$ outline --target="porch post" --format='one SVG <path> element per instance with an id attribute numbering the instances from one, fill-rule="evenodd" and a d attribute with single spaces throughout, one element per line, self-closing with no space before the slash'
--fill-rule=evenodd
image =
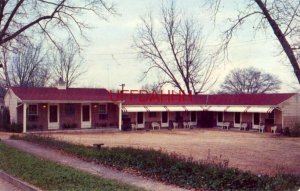
<path id="1" fill-rule="evenodd" d="M 121 132 L 122 128 L 122 102 L 119 102 L 118 106 L 119 108 L 119 112 L 118 123 L 118 127 Z"/>
<path id="2" fill-rule="evenodd" d="M 27 109 L 27 104 L 25 103 L 23 103 L 23 133 L 26 133 L 26 129 L 27 123 L 26 125 L 27 119 L 27 113 L 26 115 Z"/>

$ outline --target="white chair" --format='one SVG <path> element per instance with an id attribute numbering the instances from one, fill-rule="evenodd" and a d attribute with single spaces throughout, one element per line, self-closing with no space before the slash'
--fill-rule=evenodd
<path id="1" fill-rule="evenodd" d="M 134 123 L 131 124 L 132 130 L 137 130 L 137 125 Z"/>
<path id="2" fill-rule="evenodd" d="M 230 122 L 223 122 L 223 127 L 221 128 L 225 129 L 225 127 L 228 131 L 229 130 L 230 124 Z"/>
<path id="3" fill-rule="evenodd" d="M 173 126 L 174 130 L 176 128 L 178 128 L 178 122 L 173 122 Z"/>
<path id="4" fill-rule="evenodd" d="M 271 132 L 275 134 L 276 134 L 277 129 L 277 125 L 271 127 Z"/>
<path id="5" fill-rule="evenodd" d="M 190 123 L 188 122 L 183 122 L 183 127 L 186 128 L 190 128 Z"/>
<path id="6" fill-rule="evenodd" d="M 265 127 L 265 125 L 259 125 L 258 129 L 260 133 L 261 132 L 264 133 Z"/>
<path id="7" fill-rule="evenodd" d="M 248 124 L 246 123 L 242 123 L 240 127 L 240 131 L 241 130 L 247 131 L 245 130 L 248 128 Z"/>
<path id="8" fill-rule="evenodd" d="M 152 122 L 151 125 L 154 131 L 155 128 L 158 128 L 160 131 L 160 124 L 157 122 Z"/>

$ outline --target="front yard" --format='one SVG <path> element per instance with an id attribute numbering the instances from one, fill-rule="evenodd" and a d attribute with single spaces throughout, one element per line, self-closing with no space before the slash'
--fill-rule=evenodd
<path id="1" fill-rule="evenodd" d="M 139 148 L 150 148 L 161 149 L 167 152 L 173 152 L 190 157 L 191 156 L 195 159 L 201 159 L 205 160 L 209 157 L 211 159 L 216 157 L 229 160 L 229 166 L 238 168 L 242 170 L 249 170 L 257 174 L 273 174 L 285 172 L 292 173 L 300 173 L 300 138 L 277 137 L 269 133 L 258 133 L 224 131 L 212 129 L 194 129 L 192 130 L 170 130 L 152 131 L 148 132 L 144 131 L 109 133 L 66 133 L 52 134 L 53 137 L 72 142 L 87 145 L 91 145 L 95 143 L 103 143 L 107 146 L 111 147 L 120 146 L 127 146 Z"/>

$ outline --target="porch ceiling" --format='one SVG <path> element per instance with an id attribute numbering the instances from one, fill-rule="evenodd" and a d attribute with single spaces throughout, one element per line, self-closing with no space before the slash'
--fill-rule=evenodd
<path id="1" fill-rule="evenodd" d="M 246 111 L 248 107 L 244 106 L 231 106 L 227 108 L 226 111 L 229 112 L 245 112 Z"/>
<path id="2" fill-rule="evenodd" d="M 185 106 L 186 110 L 189 111 L 202 111 L 205 109 L 203 107 L 199 106 Z"/>
<path id="3" fill-rule="evenodd" d="M 164 112 L 168 111 L 166 107 L 164 106 L 147 106 L 146 108 L 151 112 Z"/>
<path id="4" fill-rule="evenodd" d="M 170 111 L 175 111 L 173 112 L 180 111 L 185 111 L 187 110 L 183 107 L 185 106 L 166 106 L 169 112 Z"/>
<path id="5" fill-rule="evenodd" d="M 271 113 L 275 108 L 271 106 L 263 106 L 265 107 L 258 106 L 260 107 L 256 106 L 250 106 L 252 107 L 248 108 L 246 112 L 259 113 Z"/>
<path id="6" fill-rule="evenodd" d="M 149 111 L 145 108 L 147 107 L 141 106 L 123 106 L 122 109 L 123 112 L 146 112 Z"/>

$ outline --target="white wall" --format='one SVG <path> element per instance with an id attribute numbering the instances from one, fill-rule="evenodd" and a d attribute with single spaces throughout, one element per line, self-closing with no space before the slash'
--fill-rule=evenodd
<path id="1" fill-rule="evenodd" d="M 10 114 L 10 120 L 12 124 L 14 122 L 17 123 L 17 104 L 19 99 L 14 93 L 11 89 L 9 89 L 6 94 L 4 98 L 5 106 L 8 107 Z"/>

